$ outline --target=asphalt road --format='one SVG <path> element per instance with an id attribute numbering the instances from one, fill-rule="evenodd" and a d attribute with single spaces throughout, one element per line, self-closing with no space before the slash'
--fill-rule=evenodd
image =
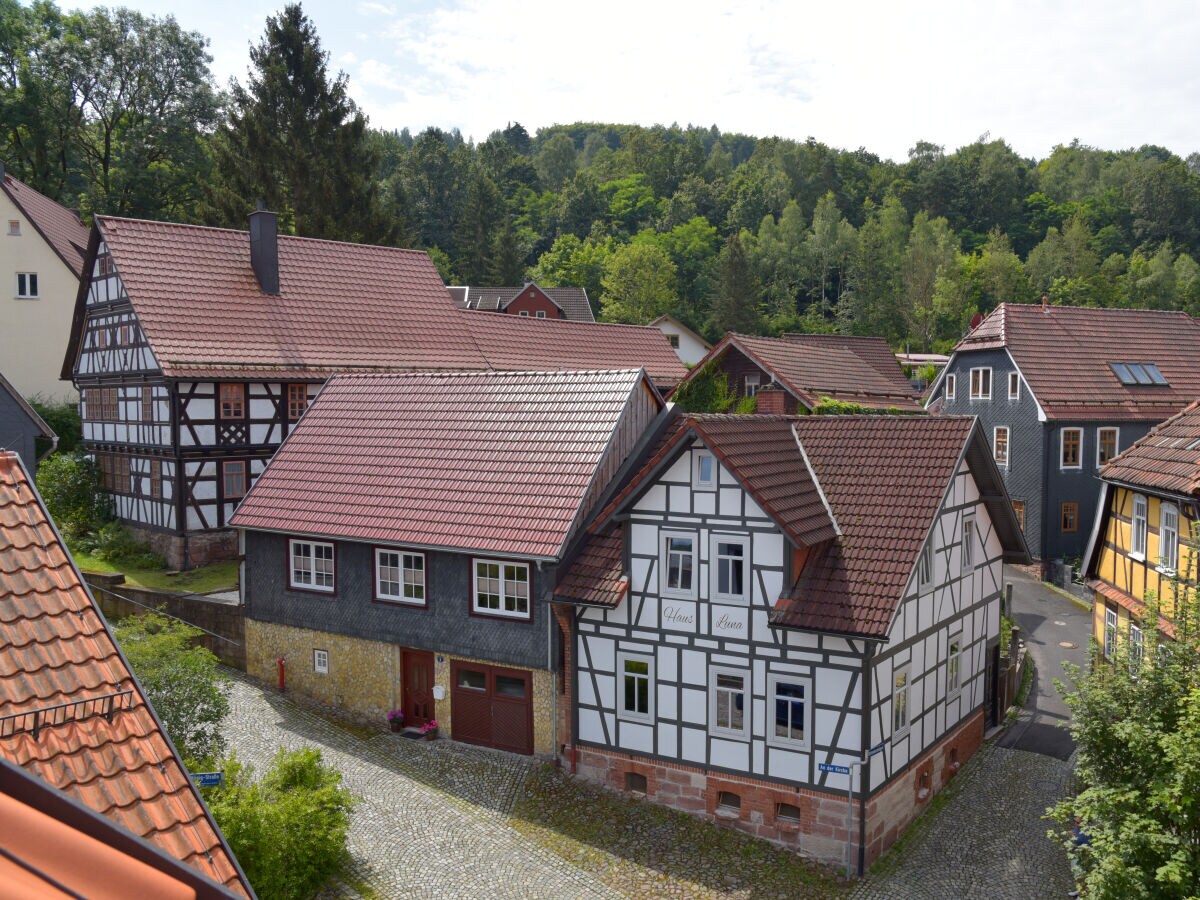
<path id="1" fill-rule="evenodd" d="M 1084 668 L 1089 664 L 1088 643 L 1091 632 L 1091 613 L 1062 595 L 1015 569 L 1007 568 L 1005 578 L 1013 584 L 1013 614 L 1021 628 L 1035 665 L 1034 683 L 1020 718 L 998 741 L 1000 747 L 1024 750 L 1067 760 L 1074 750 L 1074 744 L 1065 726 L 1071 717 L 1053 681 L 1066 679 L 1062 663 L 1068 662 Z"/>

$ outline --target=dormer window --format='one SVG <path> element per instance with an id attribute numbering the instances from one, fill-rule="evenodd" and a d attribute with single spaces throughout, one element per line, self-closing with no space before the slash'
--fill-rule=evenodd
<path id="1" fill-rule="evenodd" d="M 1117 362 L 1109 362 L 1110 367 L 1122 385 L 1131 386 L 1144 386 L 1148 385 L 1167 386 L 1168 382 L 1155 364 L 1151 363 Z"/>

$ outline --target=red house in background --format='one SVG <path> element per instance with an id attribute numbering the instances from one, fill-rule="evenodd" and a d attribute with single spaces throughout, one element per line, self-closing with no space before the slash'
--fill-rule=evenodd
<path id="1" fill-rule="evenodd" d="M 456 306 L 461 309 L 503 312 L 516 315 L 538 318 L 565 319 L 574 321 L 595 322 L 585 289 L 569 287 L 555 288 L 542 288 L 530 281 L 522 287 L 484 287 L 450 286 L 448 290 Z"/>

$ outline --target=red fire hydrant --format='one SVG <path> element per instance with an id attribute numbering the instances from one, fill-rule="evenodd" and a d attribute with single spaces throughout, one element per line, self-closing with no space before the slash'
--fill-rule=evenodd
<path id="1" fill-rule="evenodd" d="M 278 671 L 278 687 L 281 692 L 285 690 L 285 657 L 281 657 L 277 659 Z"/>

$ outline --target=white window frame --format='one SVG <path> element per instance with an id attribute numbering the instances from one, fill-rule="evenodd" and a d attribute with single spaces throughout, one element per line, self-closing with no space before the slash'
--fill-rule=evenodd
<path id="1" fill-rule="evenodd" d="M 748 398 L 756 396 L 761 386 L 761 373 L 752 373 L 744 376 L 744 396 Z"/>
<path id="2" fill-rule="evenodd" d="M 1101 440 L 1101 435 L 1105 432 L 1111 431 L 1114 435 L 1114 459 L 1120 452 L 1120 446 L 1119 442 L 1120 434 L 1120 429 L 1116 427 L 1103 427 L 1097 429 L 1096 458 L 1096 466 L 1098 471 L 1105 463 L 1101 462 L 1100 458 Z"/>
<path id="3" fill-rule="evenodd" d="M 922 591 L 927 588 L 932 587 L 934 580 L 934 558 L 932 538 L 929 538 L 924 545 L 918 558 L 918 592 Z"/>
<path id="4" fill-rule="evenodd" d="M 699 536 L 696 532 L 662 529 L 659 533 L 660 566 L 659 591 L 661 596 L 684 599 L 696 599 L 698 595 L 698 583 L 700 575 L 698 546 Z M 688 539 L 692 542 L 691 563 L 691 585 L 689 589 L 672 588 L 668 586 L 669 571 L 668 562 L 668 543 L 671 538 Z"/>
<path id="5" fill-rule="evenodd" d="M 313 648 L 313 670 L 315 674 L 329 674 L 329 655 L 327 650 Z"/>
<path id="6" fill-rule="evenodd" d="M 39 299 L 40 280 L 37 272 L 18 272 L 16 275 L 16 298 L 21 299 Z M 21 287 L 24 283 L 24 289 Z"/>
<path id="7" fill-rule="evenodd" d="M 952 700 L 960 694 L 962 686 L 962 661 L 963 635 L 961 631 L 949 636 L 947 647 L 947 670 L 946 691 L 947 699 Z"/>
<path id="8" fill-rule="evenodd" d="M 977 367 L 970 369 L 969 399 L 973 401 L 978 400 L 990 400 L 992 395 L 992 367 Z M 982 373 L 987 372 L 987 390 L 985 394 L 982 388 L 982 384 L 983 376 L 980 374 L 979 381 L 980 381 L 979 390 L 976 389 L 976 373 Z"/>
<path id="9" fill-rule="evenodd" d="M 695 491 L 716 491 L 718 466 L 716 458 L 710 451 L 696 451 L 693 455 L 692 486 Z M 705 481 L 702 477 L 702 460 L 709 460 L 711 463 L 710 478 Z"/>
<path id="10" fill-rule="evenodd" d="M 472 580 L 471 609 L 472 613 L 482 616 L 516 619 L 527 621 L 532 619 L 533 597 L 532 574 L 528 563 L 509 559 L 473 557 L 471 562 Z M 479 604 L 479 564 L 493 564 L 501 567 L 498 574 L 499 588 L 499 607 L 494 609 Z M 517 609 L 509 610 L 504 608 L 509 598 L 506 589 L 507 580 L 504 572 L 506 566 L 513 566 L 524 570 L 525 574 L 526 595 L 525 600 L 526 608 L 523 612 Z M 521 599 L 514 595 L 514 601 Z"/>
<path id="11" fill-rule="evenodd" d="M 795 750 L 809 750 L 812 746 L 813 722 L 813 691 L 811 678 L 795 676 L 787 673 L 769 673 L 768 678 L 767 707 L 767 719 L 766 732 L 768 745 Z M 802 686 L 804 693 L 803 730 L 804 736 L 803 740 L 779 736 L 775 732 L 777 693 L 777 687 L 780 682 Z"/>
<path id="12" fill-rule="evenodd" d="M 975 516 L 964 516 L 960 542 L 961 566 L 962 572 L 971 572 L 976 568 L 975 555 L 975 536 L 977 532 Z"/>
<path id="13" fill-rule="evenodd" d="M 1141 666 L 1144 656 L 1144 635 L 1140 626 L 1131 622 L 1129 628 L 1129 663 L 1131 670 L 1135 671 Z"/>
<path id="14" fill-rule="evenodd" d="M 427 582 L 427 561 L 424 553 L 400 548 L 376 547 L 374 554 L 374 598 L 379 600 L 423 607 L 427 604 L 428 591 Z M 381 572 L 384 565 L 383 554 L 398 556 L 396 568 L 398 572 L 400 592 L 396 594 L 385 592 Z M 407 564 L 410 559 L 420 559 L 420 598 L 408 595 L 409 583 L 405 574 L 410 571 L 417 572 L 416 568 Z"/>
<path id="15" fill-rule="evenodd" d="M 1145 561 L 1148 547 L 1148 501 L 1145 495 L 1135 493 L 1132 500 L 1130 556 L 1140 561 Z"/>
<path id="16" fill-rule="evenodd" d="M 751 713 L 753 701 L 751 672 L 748 670 L 717 666 L 710 666 L 709 671 L 709 733 L 713 736 L 749 740 L 751 731 Z M 717 723 L 718 693 L 718 677 L 721 675 L 737 677 L 742 680 L 742 692 L 743 701 L 742 712 L 743 724 L 741 730 L 719 726 Z"/>
<path id="17" fill-rule="evenodd" d="M 1163 573 L 1173 575 L 1178 565 L 1179 523 L 1179 509 L 1176 504 L 1160 501 L 1160 508 L 1158 570 Z M 1174 520 L 1172 525 L 1168 526 L 1168 513 Z M 1169 558 L 1163 551 L 1169 547 L 1170 551 Z M 1170 534 L 1169 543 L 1166 537 Z"/>
<path id="18" fill-rule="evenodd" d="M 616 654 L 617 664 L 616 704 L 618 719 L 651 723 L 655 721 L 655 698 L 656 692 L 655 659 L 652 654 L 620 651 Z M 638 679 L 645 677 L 647 681 L 647 710 L 643 712 L 628 709 L 625 704 L 625 681 L 627 677 Z M 624 666 L 627 661 L 646 663 L 648 667 L 646 676 L 635 674 L 628 677 Z"/>
<path id="19" fill-rule="evenodd" d="M 538 310 L 534 313 L 536 318 L 543 319 L 547 318 L 547 313 L 543 310 Z"/>
<path id="20" fill-rule="evenodd" d="M 910 705 L 911 691 L 911 663 L 906 663 L 894 668 L 892 672 L 892 735 L 893 739 L 905 736 L 909 733 L 911 722 L 911 709 Z M 902 707 L 904 711 L 904 722 L 900 723 L 897 715 Z M 897 681 L 902 674 L 905 680 L 902 688 L 897 686 Z M 903 695 L 903 704 L 899 701 Z"/>
<path id="21" fill-rule="evenodd" d="M 288 543 L 288 583 L 290 588 L 300 590 L 331 594 L 336 591 L 336 551 L 334 543 L 314 540 L 291 538 Z M 326 573 L 318 572 L 317 548 L 328 549 L 330 569 L 328 573 L 329 584 L 325 585 L 318 583 L 318 578 Z M 309 581 L 297 580 L 298 567 L 297 562 L 298 557 L 296 551 L 301 545 L 310 548 L 303 574 L 307 574 Z"/>
<path id="22" fill-rule="evenodd" d="M 1011 452 L 1011 431 L 1010 426 L 995 426 L 993 429 L 993 457 L 997 466 L 1006 470 L 1010 468 Z M 1004 433 L 1005 442 L 1004 440 L 1005 453 L 1003 461 L 998 457 L 997 450 L 999 445 L 998 441 L 1000 432 Z"/>
<path id="23" fill-rule="evenodd" d="M 1083 428 L 1063 428 L 1059 430 L 1060 438 L 1060 452 L 1059 457 L 1060 471 L 1073 471 L 1082 469 L 1083 452 Z M 1077 433 L 1079 437 L 1078 444 L 1077 464 L 1073 465 L 1068 465 L 1064 463 L 1065 438 L 1068 432 Z"/>
<path id="24" fill-rule="evenodd" d="M 1008 399 L 1012 402 L 1020 399 L 1020 374 L 1016 371 L 1012 371 L 1008 373 Z"/>
<path id="25" fill-rule="evenodd" d="M 945 400 L 956 400 L 956 375 L 953 373 L 947 373 L 945 380 Z"/>
<path id="26" fill-rule="evenodd" d="M 1118 615 L 1116 609 L 1105 606 L 1104 644 L 1103 649 L 1105 658 L 1111 660 L 1115 655 L 1118 624 Z"/>
<path id="27" fill-rule="evenodd" d="M 710 576 L 709 597 L 710 601 L 742 605 L 748 605 L 750 601 L 751 581 L 751 541 L 749 536 L 712 533 L 710 537 L 709 570 Z M 718 551 L 719 544 L 736 544 L 742 548 L 742 590 L 741 594 L 724 593 L 719 590 L 720 558 Z"/>

